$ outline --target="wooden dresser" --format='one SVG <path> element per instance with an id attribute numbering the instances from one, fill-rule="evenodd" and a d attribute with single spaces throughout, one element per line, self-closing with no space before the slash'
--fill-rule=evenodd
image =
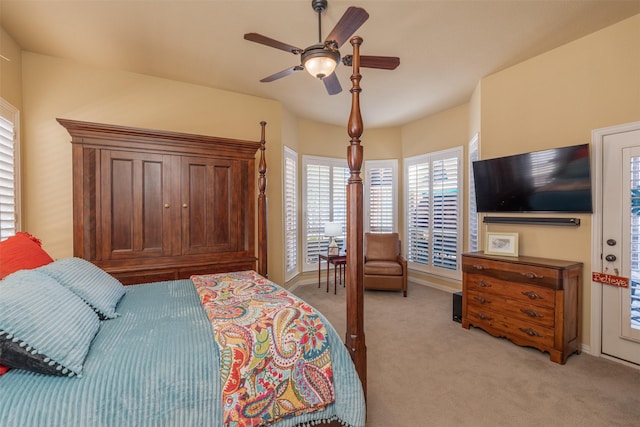
<path id="1" fill-rule="evenodd" d="M 530 346 L 549 353 L 553 362 L 564 364 L 570 354 L 580 353 L 580 295 L 582 284 L 582 263 L 524 256 L 512 257 L 486 255 L 482 252 L 462 254 L 463 282 L 462 315 L 462 327 L 467 329 L 471 326 L 478 327 L 497 337 L 504 337 L 521 346 Z"/>

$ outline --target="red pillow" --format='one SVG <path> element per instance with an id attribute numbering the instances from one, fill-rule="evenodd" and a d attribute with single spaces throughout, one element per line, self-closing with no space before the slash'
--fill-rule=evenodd
<path id="1" fill-rule="evenodd" d="M 0 365 L 0 376 L 6 373 L 10 368 L 2 365 Z"/>
<path id="2" fill-rule="evenodd" d="M 40 240 L 25 232 L 19 232 L 0 243 L 0 279 L 16 271 L 24 269 L 33 269 L 49 263 L 54 260 L 42 249 Z"/>

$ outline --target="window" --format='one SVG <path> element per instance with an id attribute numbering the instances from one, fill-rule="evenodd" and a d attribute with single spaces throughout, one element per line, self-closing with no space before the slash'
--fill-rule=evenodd
<path id="1" fill-rule="evenodd" d="M 19 175 L 18 171 L 19 159 L 19 113 L 17 109 L 0 97 L 0 240 L 3 240 L 15 234 L 20 229 L 19 224 L 19 184 L 18 179 Z"/>
<path id="2" fill-rule="evenodd" d="M 284 235 L 285 257 L 285 279 L 289 280 L 298 273 L 298 256 L 297 252 L 298 244 L 298 187 L 297 183 L 298 165 L 298 156 L 296 152 L 284 146 L 284 187 L 283 191 L 284 197 Z"/>
<path id="3" fill-rule="evenodd" d="M 366 179 L 365 202 L 365 222 L 367 230 L 371 232 L 397 232 L 397 164 L 397 160 L 376 160 L 376 161 L 365 161 Z"/>
<path id="4" fill-rule="evenodd" d="M 407 235 L 405 240 L 407 259 L 413 269 L 456 279 L 460 279 L 459 252 L 461 245 L 462 228 L 461 215 L 462 209 L 460 196 L 461 192 L 460 165 L 462 153 L 462 147 L 418 156 L 405 159 L 405 192 Z"/>
<path id="5" fill-rule="evenodd" d="M 318 254 L 326 253 L 330 240 L 324 233 L 324 225 L 331 221 L 341 223 L 344 231 L 346 227 L 346 187 L 350 172 L 345 159 L 326 158 L 309 156 L 303 156 L 303 219 L 304 223 L 303 230 L 303 246 L 304 270 L 310 270 L 317 267 Z M 336 238 L 340 247 L 344 251 L 344 235 Z"/>
<path id="6" fill-rule="evenodd" d="M 469 251 L 479 251 L 479 229 L 478 216 L 476 204 L 474 179 L 472 163 L 479 159 L 478 134 L 476 134 L 469 143 L 468 172 L 469 179 L 468 184 L 469 189 L 468 194 L 469 199 L 468 202 L 469 209 L 468 230 L 468 243 Z"/>

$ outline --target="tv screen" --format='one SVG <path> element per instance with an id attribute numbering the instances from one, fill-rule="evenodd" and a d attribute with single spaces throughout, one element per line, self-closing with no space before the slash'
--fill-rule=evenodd
<path id="1" fill-rule="evenodd" d="M 564 147 L 491 159 L 475 161 L 473 165 L 477 211 L 485 213 L 490 212 L 545 212 L 568 213 L 592 213 L 592 205 L 589 148 L 588 144 Z"/>

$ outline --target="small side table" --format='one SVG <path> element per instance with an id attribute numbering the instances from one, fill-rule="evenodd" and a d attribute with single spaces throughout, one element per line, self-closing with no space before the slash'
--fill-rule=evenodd
<path id="1" fill-rule="evenodd" d="M 344 280 L 345 267 L 346 263 L 346 255 L 329 255 L 319 254 L 318 267 L 318 288 L 321 284 L 321 266 L 323 260 L 327 262 L 326 292 L 330 291 L 329 290 L 329 280 L 330 264 L 334 265 L 334 294 L 337 294 L 338 272 L 340 273 L 339 276 L 340 283 L 342 284 Z"/>

